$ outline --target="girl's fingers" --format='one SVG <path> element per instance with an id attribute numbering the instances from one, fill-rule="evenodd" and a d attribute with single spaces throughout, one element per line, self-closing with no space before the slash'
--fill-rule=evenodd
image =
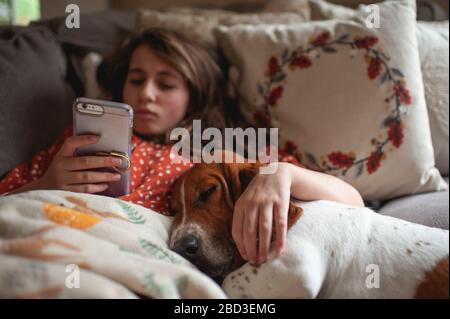
<path id="1" fill-rule="evenodd" d="M 91 184 L 108 182 L 112 182 L 120 180 L 121 176 L 120 174 L 110 173 L 99 172 L 87 171 L 81 171 L 79 172 L 67 172 L 65 178 L 66 184 Z"/>
<path id="2" fill-rule="evenodd" d="M 87 145 L 98 143 L 99 137 L 95 135 L 81 135 L 79 136 L 73 136 L 68 138 L 63 144 L 59 153 L 63 156 L 66 157 L 74 156 L 76 149 L 82 146 Z"/>
<path id="3" fill-rule="evenodd" d="M 258 264 L 261 264 L 267 261 L 267 259 L 269 252 L 271 240 L 272 231 L 273 213 L 273 205 L 268 205 L 261 210 L 259 216 L 259 221 L 258 232 L 259 236 L 258 255 Z"/>
<path id="4" fill-rule="evenodd" d="M 76 185 L 67 185 L 63 187 L 63 190 L 76 192 L 83 193 L 89 193 L 93 194 L 94 193 L 98 193 L 104 191 L 108 188 L 108 184 L 78 184 Z"/>
<path id="5" fill-rule="evenodd" d="M 281 254 L 284 249 L 286 240 L 287 226 L 287 217 L 289 205 L 289 200 L 287 203 L 283 202 L 278 205 L 274 205 L 274 221 L 276 233 L 276 249 L 278 254 Z"/>
<path id="6" fill-rule="evenodd" d="M 122 162 L 121 158 L 112 156 L 81 156 L 77 157 L 72 157 L 63 159 L 64 163 L 64 169 L 71 171 L 83 170 L 96 168 L 109 167 L 116 167 L 120 166 Z"/>
<path id="7" fill-rule="evenodd" d="M 248 258 L 248 261 L 253 265 L 257 265 L 257 241 L 258 211 L 258 207 L 252 207 L 245 211 L 243 229 L 243 241 L 245 249 L 245 252 Z"/>
<path id="8" fill-rule="evenodd" d="M 243 221 L 244 213 L 240 208 L 239 210 L 238 205 L 235 205 L 235 209 L 233 214 L 232 229 L 232 236 L 238 250 L 241 256 L 244 260 L 247 260 L 247 256 L 245 252 L 245 248 L 243 244 Z"/>

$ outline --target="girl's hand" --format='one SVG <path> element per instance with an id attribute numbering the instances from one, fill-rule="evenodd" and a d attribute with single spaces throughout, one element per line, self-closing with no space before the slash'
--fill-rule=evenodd
<path id="1" fill-rule="evenodd" d="M 274 174 L 259 174 L 254 177 L 246 189 L 235 204 L 232 228 L 232 236 L 242 257 L 253 265 L 264 263 L 267 259 L 270 247 L 273 224 L 275 228 L 277 253 L 280 255 L 285 246 L 285 241 L 287 230 L 287 221 L 290 197 L 291 179 L 289 171 L 289 166 L 284 163 L 273 163 L 272 165 L 278 165 Z"/>
<path id="2" fill-rule="evenodd" d="M 116 181 L 121 178 L 120 174 L 90 171 L 92 169 L 106 167 L 113 167 L 121 165 L 121 159 L 113 156 L 74 156 L 75 152 L 77 148 L 85 145 L 94 144 L 98 142 L 99 137 L 94 135 L 84 135 L 80 136 L 73 136 L 68 138 L 54 158 L 46 173 L 36 183 L 38 189 L 53 189 L 87 193 L 96 193 L 104 191 L 108 188 L 108 182 Z"/>

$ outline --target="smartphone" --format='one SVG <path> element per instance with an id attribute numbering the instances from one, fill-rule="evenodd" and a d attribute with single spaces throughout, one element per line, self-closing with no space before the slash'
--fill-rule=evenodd
<path id="1" fill-rule="evenodd" d="M 88 145 L 78 148 L 76 152 L 76 156 L 84 156 L 88 155 L 99 156 L 116 156 L 122 158 L 122 164 L 120 167 L 95 169 L 95 171 L 118 173 L 122 176 L 118 182 L 109 182 L 107 190 L 96 194 L 108 196 L 116 197 L 128 194 L 130 190 L 130 171 L 131 143 L 133 123 L 133 109 L 127 104 L 81 97 L 76 99 L 73 105 L 73 111 L 74 135 L 79 135 L 92 134 L 100 136 L 99 140 L 96 144 Z"/>

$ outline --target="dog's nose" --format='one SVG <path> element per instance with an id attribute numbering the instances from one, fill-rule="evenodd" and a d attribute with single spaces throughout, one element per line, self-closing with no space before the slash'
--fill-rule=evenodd
<path id="1" fill-rule="evenodd" d="M 194 235 L 190 234 L 183 237 L 176 241 L 173 250 L 179 254 L 189 259 L 193 257 L 197 252 L 199 247 L 199 243 L 198 239 Z"/>

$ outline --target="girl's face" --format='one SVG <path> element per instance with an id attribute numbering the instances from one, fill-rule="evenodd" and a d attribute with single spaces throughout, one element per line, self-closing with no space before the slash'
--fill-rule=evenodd
<path id="1" fill-rule="evenodd" d="M 123 102 L 133 107 L 134 113 L 134 131 L 142 135 L 147 136 L 165 134 L 177 126 L 184 117 L 186 113 L 189 101 L 189 92 L 187 84 L 180 73 L 153 53 L 149 46 L 143 44 L 136 48 L 133 53 L 131 59 L 127 77 L 123 91 Z"/>

